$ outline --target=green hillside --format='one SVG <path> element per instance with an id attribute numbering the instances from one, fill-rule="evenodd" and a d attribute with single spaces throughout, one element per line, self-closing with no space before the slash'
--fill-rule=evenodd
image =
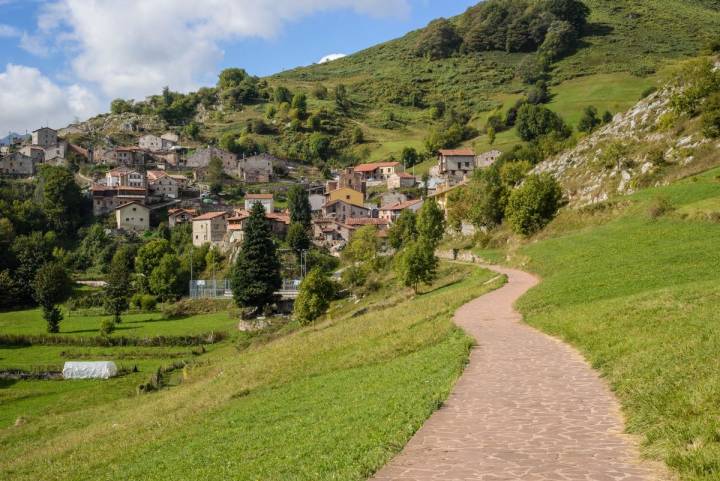
<path id="1" fill-rule="evenodd" d="M 683 480 L 716 480 L 720 469 L 719 411 L 720 379 L 717 363 L 720 302 L 717 291 L 720 256 L 717 247 L 720 225 L 717 220 L 720 209 L 720 171 L 715 169 L 666 187 L 645 190 L 628 198 L 578 210 L 564 210 L 546 230 L 514 254 L 514 261 L 543 276 L 543 282 L 522 299 L 519 306 L 529 323 L 578 347 L 585 357 L 607 378 L 622 404 L 629 432 L 640 436 L 646 456 L 665 461 Z"/>
<path id="2" fill-rule="evenodd" d="M 445 145 L 464 144 L 482 150 L 491 147 L 484 132 L 488 116 L 503 113 L 531 88 L 518 78 L 518 67 L 534 56 L 533 49 L 468 51 L 462 46 L 441 57 L 418 54 L 418 43 L 428 33 L 428 27 L 335 61 L 286 71 L 261 80 L 248 76 L 185 96 L 168 92 L 125 110 L 164 117 L 168 126 L 196 122 L 199 132 L 183 140 L 189 145 L 216 142 L 239 153 L 265 150 L 300 162 L 337 165 L 398 157 L 405 146 L 428 154 L 424 141 L 432 130 L 444 132 L 456 124 L 463 134 Z M 720 26 L 720 8 L 717 1 L 645 0 L 636 1 L 584 0 L 591 12 L 573 51 L 551 63 L 546 77 L 553 97 L 550 106 L 574 126 L 587 104 L 615 113 L 629 108 L 646 88 L 663 82 L 665 68 L 678 59 L 696 54 Z M 505 150 L 520 141 L 512 129 L 498 133 L 495 146 Z M 450 21 L 461 35 L 475 12 L 483 8 L 482 3 Z M 291 100 L 298 93 L 304 93 L 306 106 L 298 110 Z M 333 91 L 340 85 L 346 87 L 341 109 Z M 91 141 L 91 134 L 77 139 L 80 143 Z M 105 116 L 96 129 L 106 129 Z M 286 97 L 277 93 L 282 89 L 290 90 Z M 132 140 L 117 134 L 118 139 Z"/>

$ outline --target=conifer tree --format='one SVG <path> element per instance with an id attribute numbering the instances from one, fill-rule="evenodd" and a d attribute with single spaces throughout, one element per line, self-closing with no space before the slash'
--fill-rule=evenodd
<path id="1" fill-rule="evenodd" d="M 231 277 L 233 296 L 238 306 L 255 308 L 257 312 L 274 301 L 274 293 L 281 287 L 280 263 L 277 256 L 276 247 L 271 234 L 271 228 L 265 216 L 264 207 L 257 202 L 253 207 L 245 228 L 242 249 L 237 258 Z"/>
<path id="2" fill-rule="evenodd" d="M 113 323 L 121 323 L 121 315 L 123 311 L 127 310 L 129 306 L 128 299 L 130 288 L 130 273 L 129 266 L 132 261 L 128 248 L 120 248 L 115 254 L 112 259 L 105 289 L 105 308 L 113 317 Z"/>

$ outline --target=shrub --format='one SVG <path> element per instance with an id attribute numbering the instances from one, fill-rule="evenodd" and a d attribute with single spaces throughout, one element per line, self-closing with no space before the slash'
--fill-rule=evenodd
<path id="1" fill-rule="evenodd" d="M 656 198 L 652 201 L 648 207 L 648 214 L 651 219 L 656 219 L 665 215 L 673 211 L 674 207 L 668 198 L 660 196 Z"/>
<path id="2" fill-rule="evenodd" d="M 313 269 L 303 281 L 300 287 L 299 293 L 294 306 L 294 317 L 299 321 L 301 325 L 308 325 L 322 315 L 327 309 L 335 293 L 335 289 L 333 284 L 323 271 L 319 269 Z"/>
<path id="3" fill-rule="evenodd" d="M 536 105 L 523 104 L 518 111 L 516 123 L 520 137 L 525 141 L 531 141 L 554 132 L 558 133 L 561 137 L 566 138 L 570 135 L 570 130 L 563 120 L 559 115 L 545 107 Z"/>
<path id="4" fill-rule="evenodd" d="M 367 280 L 367 273 L 362 267 L 353 265 L 348 267 L 342 272 L 341 277 L 342 284 L 350 288 L 355 288 L 364 285 Z"/>
<path id="5" fill-rule="evenodd" d="M 110 318 L 105 318 L 102 322 L 100 329 L 100 336 L 110 336 L 115 330 L 116 324 L 114 320 Z"/>
<path id="6" fill-rule="evenodd" d="M 720 137 L 720 94 L 716 94 L 709 98 L 705 105 L 703 107 L 703 112 L 701 122 L 702 122 L 703 132 L 707 137 L 714 138 Z"/>
<path id="7" fill-rule="evenodd" d="M 155 310 L 157 305 L 157 297 L 150 295 L 143 295 L 140 299 L 140 306 L 142 310 L 146 312 L 150 312 Z"/>
<path id="8" fill-rule="evenodd" d="M 548 174 L 538 175 L 534 174 L 527 177 L 523 185 L 513 191 L 510 196 L 506 211 L 506 215 L 511 227 L 515 233 L 527 236 L 531 235 L 540 230 L 554 217 L 559 207 L 562 196 L 562 190 L 556 180 Z"/>
<path id="9" fill-rule="evenodd" d="M 416 54 L 420 56 L 426 56 L 432 59 L 437 59 L 446 58 L 454 53 L 458 48 L 462 41 L 451 22 L 444 18 L 440 18 L 432 21 L 421 33 L 416 46 Z"/>

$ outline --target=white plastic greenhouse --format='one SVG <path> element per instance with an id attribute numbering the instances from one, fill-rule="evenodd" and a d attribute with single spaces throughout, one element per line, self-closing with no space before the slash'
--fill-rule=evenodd
<path id="1" fill-rule="evenodd" d="M 63 370 L 63 379 L 107 379 L 116 376 L 118 371 L 114 362 L 110 361 L 103 361 L 99 362 L 65 362 Z"/>

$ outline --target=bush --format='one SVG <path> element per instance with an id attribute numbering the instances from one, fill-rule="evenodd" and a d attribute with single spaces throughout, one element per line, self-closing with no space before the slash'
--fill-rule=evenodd
<path id="1" fill-rule="evenodd" d="M 531 235 L 540 230 L 554 217 L 559 207 L 562 196 L 562 191 L 560 186 L 554 178 L 548 174 L 538 175 L 534 174 L 527 177 L 523 185 L 513 191 L 510 196 L 506 211 L 506 216 L 514 232 L 526 236 Z"/>
<path id="2" fill-rule="evenodd" d="M 705 105 L 703 107 L 703 112 L 701 122 L 702 122 L 703 132 L 707 137 L 714 138 L 720 137 L 720 94 L 716 94 L 709 98 Z"/>
<path id="3" fill-rule="evenodd" d="M 364 285 L 367 280 L 367 273 L 362 267 L 353 265 L 348 267 L 342 272 L 341 276 L 341 280 L 343 285 L 349 288 L 356 288 Z"/>
<path id="4" fill-rule="evenodd" d="M 150 295 L 143 295 L 140 299 L 140 306 L 142 310 L 146 312 L 150 312 L 155 310 L 157 305 L 157 297 Z"/>
<path id="5" fill-rule="evenodd" d="M 327 310 L 335 292 L 335 288 L 333 284 L 323 271 L 319 269 L 313 269 L 303 281 L 300 287 L 299 293 L 294 306 L 294 316 L 301 325 L 308 325 L 319 317 Z"/>
<path id="6" fill-rule="evenodd" d="M 115 330 L 116 325 L 113 319 L 109 318 L 105 318 L 102 322 L 100 329 L 100 335 L 103 336 L 110 336 Z"/>
<path id="7" fill-rule="evenodd" d="M 673 211 L 674 207 L 670 201 L 670 200 L 665 197 L 656 197 L 650 204 L 648 208 L 648 214 L 651 219 L 656 219 L 665 215 Z"/>
<path id="8" fill-rule="evenodd" d="M 518 111 L 516 123 L 520 137 L 525 141 L 532 141 L 542 136 L 557 132 L 562 138 L 567 138 L 571 133 L 569 128 L 559 115 L 545 107 L 536 105 L 523 104 Z"/>
<path id="9" fill-rule="evenodd" d="M 416 54 L 420 56 L 426 56 L 432 59 L 437 59 L 446 58 L 453 54 L 458 48 L 462 41 L 451 22 L 444 18 L 440 18 L 432 21 L 421 33 L 416 48 Z"/>

